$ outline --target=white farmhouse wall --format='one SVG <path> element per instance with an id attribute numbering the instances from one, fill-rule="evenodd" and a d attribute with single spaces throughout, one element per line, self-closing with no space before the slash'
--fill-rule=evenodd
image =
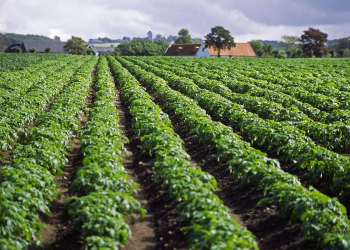
<path id="1" fill-rule="evenodd" d="M 196 57 L 210 57 L 210 54 L 208 50 L 207 49 L 206 47 L 205 49 L 205 45 L 206 44 L 202 43 L 195 56 Z"/>

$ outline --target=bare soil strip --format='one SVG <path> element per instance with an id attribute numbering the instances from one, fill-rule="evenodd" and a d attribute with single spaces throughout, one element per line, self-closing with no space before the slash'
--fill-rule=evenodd
<path id="1" fill-rule="evenodd" d="M 243 226 L 247 227 L 257 238 L 258 245 L 261 250 L 268 250 L 281 249 L 285 250 L 304 249 L 311 249 L 302 243 L 303 238 L 299 236 L 300 234 L 300 224 L 296 223 L 291 226 L 287 226 L 288 221 L 284 219 L 275 212 L 276 207 L 274 205 L 261 208 L 256 207 L 258 201 L 264 197 L 262 188 L 246 188 L 232 189 L 236 186 L 240 184 L 240 180 L 235 178 L 233 173 L 230 173 L 227 164 L 219 164 L 215 157 L 216 151 L 207 152 L 204 146 L 200 144 L 196 135 L 187 131 L 184 125 L 174 112 L 164 107 L 161 100 L 153 90 L 147 89 L 148 93 L 155 98 L 154 102 L 162 108 L 163 112 L 167 113 L 174 127 L 174 131 L 178 134 L 185 143 L 186 150 L 198 167 L 214 176 L 218 184 L 218 188 L 216 193 L 228 208 L 229 206 L 232 217 Z"/>
<path id="2" fill-rule="evenodd" d="M 124 135 L 130 140 L 125 146 L 130 156 L 124 158 L 124 164 L 131 178 L 140 184 L 138 191 L 138 195 L 133 196 L 143 205 L 141 206 L 147 210 L 147 215 L 144 221 L 139 221 L 134 225 L 130 225 L 133 234 L 127 246 L 123 246 L 122 249 L 135 250 L 168 249 L 175 249 L 179 250 L 188 249 L 186 239 L 181 230 L 182 226 L 178 216 L 175 212 L 175 207 L 170 205 L 173 200 L 170 200 L 167 192 L 162 190 L 160 182 L 154 180 L 155 174 L 150 163 L 153 158 L 142 152 L 142 145 L 139 136 L 135 135 L 131 122 L 132 117 L 127 108 L 127 104 L 118 95 L 117 106 L 121 123 L 121 128 Z"/>

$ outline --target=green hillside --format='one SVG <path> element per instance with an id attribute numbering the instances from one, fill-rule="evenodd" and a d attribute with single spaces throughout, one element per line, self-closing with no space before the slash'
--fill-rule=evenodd
<path id="1" fill-rule="evenodd" d="M 45 41 L 53 41 L 55 40 L 48 37 L 40 35 L 32 35 L 30 34 L 24 35 L 12 33 L 5 33 L 7 34 L 3 34 L 6 39 L 8 42 L 8 44 L 15 43 L 20 43 L 24 40 L 28 40 Z"/>

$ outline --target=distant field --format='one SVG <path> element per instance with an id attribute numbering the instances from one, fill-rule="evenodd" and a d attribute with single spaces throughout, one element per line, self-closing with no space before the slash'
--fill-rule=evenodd
<path id="1" fill-rule="evenodd" d="M 112 45 L 110 44 L 113 44 L 114 47 L 117 47 L 120 43 L 102 43 L 100 44 L 94 44 L 94 46 L 99 47 L 108 47 Z"/>

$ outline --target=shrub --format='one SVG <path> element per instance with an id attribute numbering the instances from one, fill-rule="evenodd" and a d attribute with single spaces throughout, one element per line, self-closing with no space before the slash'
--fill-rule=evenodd
<path id="1" fill-rule="evenodd" d="M 44 53 L 50 53 L 51 51 L 51 47 L 46 47 L 44 51 L 46 52 Z"/>
<path id="2" fill-rule="evenodd" d="M 14 49 L 14 52 L 17 53 L 22 53 L 22 51 L 21 47 L 18 47 Z"/>
<path id="3" fill-rule="evenodd" d="M 35 53 L 36 52 L 36 48 L 33 48 L 33 47 L 29 49 L 29 53 Z"/>

